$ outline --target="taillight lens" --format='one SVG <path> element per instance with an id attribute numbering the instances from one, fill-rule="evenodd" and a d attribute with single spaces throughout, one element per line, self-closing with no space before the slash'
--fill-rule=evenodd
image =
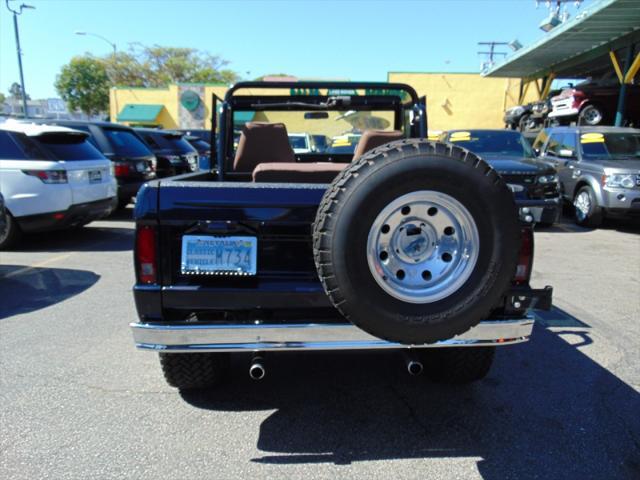
<path id="1" fill-rule="evenodd" d="M 157 260 L 156 237 L 156 231 L 154 227 L 150 226 L 138 226 L 136 234 L 136 262 L 138 273 L 139 282 L 146 284 L 156 283 L 157 279 Z"/>
<path id="2" fill-rule="evenodd" d="M 533 260 L 534 241 L 533 236 L 533 230 L 529 228 L 523 228 L 521 231 L 521 244 L 516 271 L 514 279 L 514 284 L 520 284 L 527 283 L 530 277 Z"/>
<path id="3" fill-rule="evenodd" d="M 63 184 L 68 183 L 67 172 L 64 170 L 21 170 L 24 174 L 36 177 L 46 184 Z"/>
<path id="4" fill-rule="evenodd" d="M 123 177 L 128 176 L 132 173 L 131 168 L 131 166 L 127 163 L 120 162 L 116 162 L 114 165 L 114 173 L 116 177 Z"/>

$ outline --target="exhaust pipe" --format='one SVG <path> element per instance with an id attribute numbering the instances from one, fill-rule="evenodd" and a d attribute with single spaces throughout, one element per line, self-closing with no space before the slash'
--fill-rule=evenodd
<path id="1" fill-rule="evenodd" d="M 266 373 L 266 370 L 264 366 L 264 361 L 263 357 L 258 356 L 254 356 L 251 363 L 249 370 L 249 376 L 254 380 L 259 380 L 263 379 Z"/>
<path id="2" fill-rule="evenodd" d="M 422 363 L 420 361 L 414 360 L 410 360 L 408 361 L 407 362 L 407 370 L 410 375 L 415 376 L 420 375 L 423 371 L 424 368 Z"/>

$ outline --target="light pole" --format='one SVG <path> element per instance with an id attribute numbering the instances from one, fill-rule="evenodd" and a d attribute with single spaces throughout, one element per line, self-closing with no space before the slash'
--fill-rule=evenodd
<path id="1" fill-rule="evenodd" d="M 21 57 L 21 50 L 20 46 L 18 25 L 17 18 L 18 15 L 22 14 L 23 9 L 35 9 L 35 7 L 29 5 L 23 4 L 19 6 L 18 10 L 13 10 L 9 5 L 10 0 L 5 0 L 7 9 L 13 13 L 14 32 L 15 34 L 17 56 L 18 60 L 19 72 L 22 94 L 23 112 L 23 116 L 27 119 L 27 111 L 26 92 L 25 88 L 22 64 Z"/>
<path id="2" fill-rule="evenodd" d="M 107 43 L 111 46 L 113 51 L 112 55 L 114 67 L 115 67 L 117 50 L 116 44 L 112 42 L 103 36 L 98 34 L 89 32 L 81 31 L 76 31 L 75 34 L 81 36 L 92 36 L 100 39 Z M 116 116 L 118 114 L 118 110 L 117 97 L 114 92 L 114 104 L 116 112 Z M 114 76 L 112 75 L 110 79 L 111 82 L 114 83 Z M 109 119 L 112 121 L 114 119 Z"/>

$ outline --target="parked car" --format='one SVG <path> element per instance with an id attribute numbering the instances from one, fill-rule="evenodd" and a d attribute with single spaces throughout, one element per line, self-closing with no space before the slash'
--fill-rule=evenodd
<path id="1" fill-rule="evenodd" d="M 525 105 L 517 105 L 510 108 L 506 110 L 503 119 L 504 124 L 507 129 L 516 130 L 522 130 L 522 120 L 529 117 L 532 111 L 532 104 L 530 103 Z"/>
<path id="2" fill-rule="evenodd" d="M 552 110 L 547 116 L 552 119 L 562 125 L 567 125 L 573 122 L 585 126 L 610 125 L 614 122 L 620 88 L 620 84 L 616 81 L 590 81 L 579 84 L 572 88 L 563 89 L 560 94 L 551 99 Z M 626 102 L 626 118 L 636 126 L 640 125 L 640 85 L 628 84 Z"/>
<path id="3" fill-rule="evenodd" d="M 0 126 L 0 189 L 3 195 L 6 212 L 4 229 L 0 230 L 0 249 L 8 248 L 17 242 L 22 234 L 84 225 L 92 221 L 109 215 L 116 205 L 117 184 L 112 174 L 112 164 L 88 139 L 87 133 L 63 127 L 13 122 L 6 122 Z"/>
<path id="4" fill-rule="evenodd" d="M 609 127 L 558 127 L 547 129 L 540 133 L 535 143 L 539 146 L 541 158 L 555 165 L 558 170 L 563 198 L 574 205 L 575 219 L 576 223 L 583 226 L 598 227 L 605 217 L 633 217 L 640 218 L 640 129 Z"/>
<path id="5" fill-rule="evenodd" d="M 57 125 L 83 131 L 89 134 L 89 141 L 113 162 L 114 172 L 118 185 L 118 208 L 124 208 L 136 195 L 141 185 L 156 178 L 156 159 L 152 152 L 135 132 L 129 127 L 123 125 L 107 122 L 96 122 L 69 120 L 47 119 L 40 119 L 33 122 L 44 124 Z"/>
<path id="6" fill-rule="evenodd" d="M 533 228 L 529 207 L 544 204 L 544 200 L 514 198 L 504 179 L 483 160 L 462 147 L 427 141 L 426 102 L 407 84 L 340 82 L 240 82 L 227 91 L 221 121 L 220 171 L 200 172 L 153 182 L 142 188 L 135 211 L 136 222 L 134 295 L 139 321 L 131 326 L 137 348 L 158 353 L 167 383 L 181 389 L 208 388 L 224 377 L 231 353 L 252 352 L 248 375 L 257 380 L 265 376 L 264 352 L 325 350 L 396 349 L 407 354 L 407 370 L 415 375 L 424 369 L 432 380 L 465 384 L 485 377 L 492 363 L 495 348 L 528 340 L 533 330 L 529 308 L 550 309 L 552 288 L 532 289 L 529 284 L 533 258 Z M 343 154 L 315 154 L 313 162 L 297 162 L 284 123 L 249 122 L 243 126 L 237 148 L 233 148 L 233 112 L 269 109 L 270 105 L 289 111 L 327 111 L 326 120 L 314 119 L 314 131 L 335 129 L 334 117 L 345 112 L 390 111 L 394 120 L 383 130 L 364 130 L 354 151 Z M 269 94 L 269 89 L 317 91 L 318 95 L 283 97 Z M 392 91 L 389 95 L 343 93 Z"/>
<path id="7" fill-rule="evenodd" d="M 196 149 L 186 141 L 184 134 L 180 132 L 148 128 L 135 128 L 136 133 L 140 135 L 155 155 L 157 159 L 157 175 L 161 178 L 178 175 L 191 172 L 198 170 L 198 154 Z"/>
<path id="8" fill-rule="evenodd" d="M 200 137 L 187 134 L 183 137 L 191 146 L 195 148 L 198 154 L 199 159 L 198 168 L 200 170 L 209 170 L 211 167 L 211 145 Z"/>
<path id="9" fill-rule="evenodd" d="M 307 154 L 315 152 L 315 146 L 311 135 L 307 133 L 289 133 L 288 136 L 290 144 L 293 149 L 294 153 L 299 154 Z"/>
<path id="10" fill-rule="evenodd" d="M 560 88 L 555 90 L 551 90 L 547 97 L 536 102 L 532 102 L 530 105 L 530 112 L 528 112 L 520 118 L 519 129 L 522 132 L 530 132 L 538 130 L 544 126 L 547 120 L 548 115 L 551 110 L 551 99 L 561 92 Z"/>
<path id="11" fill-rule="evenodd" d="M 557 173 L 552 165 L 537 159 L 529 143 L 520 132 L 505 130 L 453 130 L 442 133 L 441 141 L 450 142 L 468 149 L 481 157 L 500 173 L 512 190 L 516 198 L 544 200 L 546 206 L 531 208 L 537 224 L 546 227 L 553 225 L 559 218 L 561 211 L 560 193 Z"/>

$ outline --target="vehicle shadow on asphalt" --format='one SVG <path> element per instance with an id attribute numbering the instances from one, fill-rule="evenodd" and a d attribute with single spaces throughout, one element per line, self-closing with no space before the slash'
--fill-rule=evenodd
<path id="1" fill-rule="evenodd" d="M 130 205 L 125 208 L 115 210 L 107 217 L 100 220 L 104 222 L 115 221 L 133 221 L 133 209 L 134 209 L 133 205 Z"/>
<path id="2" fill-rule="evenodd" d="M 184 399 L 195 407 L 220 411 L 277 410 L 263 422 L 257 435 L 257 448 L 266 454 L 250 461 L 267 464 L 349 464 L 354 462 L 405 459 L 437 459 L 451 457 L 479 457 L 477 468 L 484 479 L 527 478 L 638 478 L 640 471 L 640 393 L 579 351 L 580 346 L 570 345 L 561 338 L 563 331 L 551 331 L 536 325 L 532 342 L 499 350 L 493 369 L 486 379 L 471 386 L 460 387 L 431 384 L 425 378 L 408 376 L 398 353 L 333 353 L 281 354 L 268 357 L 267 377 L 260 383 L 247 379 L 247 360 L 233 368 L 234 381 L 218 390 L 205 393 L 182 393 Z M 216 438 L 216 425 L 211 423 L 211 438 Z M 582 337 L 589 337 L 588 331 L 580 331 Z"/>
<path id="3" fill-rule="evenodd" d="M 588 233 L 594 231 L 595 229 L 580 226 L 576 224 L 571 217 L 565 214 L 561 219 L 550 227 L 538 226 L 534 229 L 538 233 Z M 606 218 L 598 229 L 618 231 L 624 233 L 633 233 L 640 234 L 640 219 L 620 219 Z"/>
<path id="4" fill-rule="evenodd" d="M 14 265 L 0 265 L 0 320 L 15 315 L 35 311 L 63 301 L 85 291 L 97 282 L 100 276 L 90 271 L 54 268 L 37 268 Z"/>
<path id="5" fill-rule="evenodd" d="M 10 250 L 18 252 L 56 252 L 60 251 L 107 252 L 133 250 L 134 230 L 130 228 L 114 227 L 101 227 L 89 225 L 82 228 L 70 229 L 29 235 L 25 235 L 18 244 Z"/>

